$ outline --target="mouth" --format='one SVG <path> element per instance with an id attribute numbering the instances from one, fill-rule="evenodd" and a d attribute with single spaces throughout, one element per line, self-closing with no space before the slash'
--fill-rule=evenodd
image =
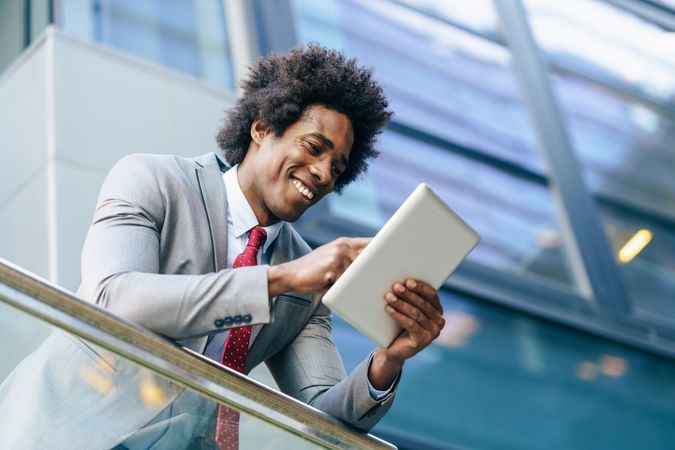
<path id="1" fill-rule="evenodd" d="M 315 193 L 311 190 L 303 183 L 299 180 L 295 178 L 291 178 L 291 181 L 293 185 L 299 193 L 303 195 L 303 197 L 311 201 L 314 197 Z"/>

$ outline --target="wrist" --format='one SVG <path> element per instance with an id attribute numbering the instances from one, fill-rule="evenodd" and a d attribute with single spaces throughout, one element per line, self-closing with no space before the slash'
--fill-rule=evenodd
<path id="1" fill-rule="evenodd" d="M 400 372 L 403 366 L 404 360 L 387 355 L 386 350 L 379 348 L 374 352 L 371 362 L 368 375 L 369 380 L 374 389 L 385 390 L 389 388 Z"/>
<path id="2" fill-rule="evenodd" d="M 285 264 L 269 266 L 267 273 L 268 279 L 268 294 L 271 299 L 281 294 L 292 290 L 291 282 L 292 278 L 289 273 Z"/>

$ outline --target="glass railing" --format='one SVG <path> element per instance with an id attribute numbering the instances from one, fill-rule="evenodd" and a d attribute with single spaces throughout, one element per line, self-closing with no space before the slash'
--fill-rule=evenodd
<path id="1" fill-rule="evenodd" d="M 361 433 L 336 419 L 138 326 L 123 320 L 0 258 L 0 371 L 0 422 L 4 434 L 0 436 L 0 449 L 21 446 L 35 448 L 143 449 L 218 448 L 214 440 L 218 410 L 227 407 L 237 413 L 239 449 L 334 448 L 391 449 L 396 447 L 373 436 Z M 51 408 L 62 404 L 66 410 L 55 411 Z M 69 433 L 58 432 L 76 424 Z M 49 433 L 38 428 L 50 426 Z M 103 433 L 99 428 L 103 423 L 106 427 Z"/>

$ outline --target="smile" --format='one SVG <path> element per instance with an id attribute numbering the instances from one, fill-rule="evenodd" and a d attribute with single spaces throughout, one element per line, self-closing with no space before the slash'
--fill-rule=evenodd
<path id="1" fill-rule="evenodd" d="M 296 179 L 291 179 L 291 180 L 293 184 L 300 193 L 310 200 L 313 199 L 314 195 L 305 185 L 298 180 Z"/>

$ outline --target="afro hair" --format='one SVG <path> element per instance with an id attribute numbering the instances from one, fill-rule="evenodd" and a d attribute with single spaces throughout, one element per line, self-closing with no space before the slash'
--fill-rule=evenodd
<path id="1" fill-rule="evenodd" d="M 224 125 L 218 132 L 216 140 L 227 162 L 233 165 L 243 161 L 251 140 L 250 128 L 257 118 L 279 138 L 287 129 L 301 117 L 307 107 L 313 104 L 321 104 L 345 115 L 350 119 L 354 134 L 354 141 L 350 155 L 349 165 L 336 182 L 335 189 L 338 193 L 368 168 L 369 160 L 380 154 L 374 147 L 376 138 L 392 116 L 392 112 L 387 110 L 388 102 L 381 87 L 372 77 L 372 68 L 358 67 L 355 59 L 347 59 L 343 53 L 312 43 L 304 47 L 296 48 L 285 54 L 274 54 L 261 60 L 250 69 L 248 77 L 242 81 L 242 95 L 233 108 L 229 110 Z"/>

